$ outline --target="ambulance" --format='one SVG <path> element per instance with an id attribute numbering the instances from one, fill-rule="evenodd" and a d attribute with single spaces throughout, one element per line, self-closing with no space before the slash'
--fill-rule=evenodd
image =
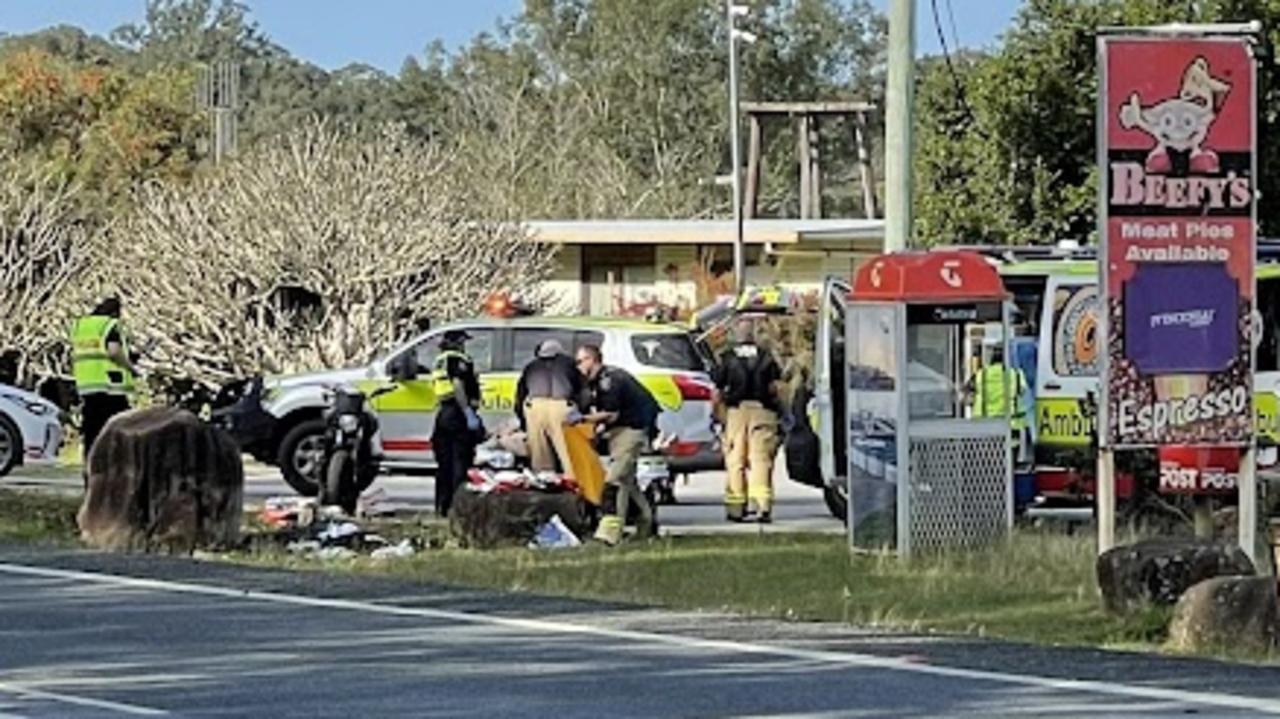
<path id="1" fill-rule="evenodd" d="M 1017 309 L 1013 361 L 1016 365 L 1019 345 L 1028 345 L 1032 361 L 1021 367 L 1028 377 L 1034 409 L 1033 434 L 1036 493 L 1042 499 L 1091 503 L 1092 487 L 1082 480 L 1095 457 L 1091 446 L 1096 421 L 1089 409 L 1090 395 L 1098 397 L 1099 347 L 1097 332 L 1098 295 L 1096 255 L 1092 248 L 1061 247 L 964 248 L 984 253 L 997 265 Z M 845 424 L 844 317 L 850 286 L 846 280 L 830 278 L 823 289 L 816 340 L 813 397 L 808 418 L 819 444 L 818 459 L 810 468 L 789 467 L 796 481 L 821 487 L 833 516 L 845 518 L 845 479 L 847 456 L 842 428 Z M 1260 334 L 1257 352 L 1254 399 L 1260 449 L 1258 457 L 1259 466 L 1275 465 L 1280 428 L 1280 242 L 1258 240 L 1259 258 L 1255 273 Z"/>

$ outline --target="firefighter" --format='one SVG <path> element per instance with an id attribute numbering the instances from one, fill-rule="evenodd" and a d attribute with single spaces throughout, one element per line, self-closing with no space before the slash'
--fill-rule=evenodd
<path id="1" fill-rule="evenodd" d="M 463 330 L 448 330 L 441 339 L 440 351 L 435 360 L 432 376 L 433 387 L 440 404 L 436 417 L 432 439 L 432 446 L 437 465 L 435 489 L 435 508 L 438 516 L 448 517 L 456 489 L 466 481 L 466 475 L 474 460 L 476 446 L 483 433 L 483 426 L 477 412 L 480 402 L 480 389 L 473 361 L 465 352 L 465 343 L 472 337 Z"/>
<path id="2" fill-rule="evenodd" d="M 574 473 L 564 431 L 565 424 L 576 424 L 584 418 L 581 411 L 584 389 L 584 382 L 573 361 L 565 352 L 563 345 L 557 339 L 548 339 L 539 344 L 533 361 L 526 365 L 518 381 L 515 400 L 516 413 L 526 431 L 531 465 L 535 471 L 555 471 L 558 458 L 564 474 L 572 479 Z"/>
<path id="3" fill-rule="evenodd" d="M 578 369 L 586 379 L 591 413 L 584 419 L 603 428 L 610 461 L 602 503 L 603 515 L 594 538 L 608 545 L 616 545 L 621 539 L 631 502 L 635 502 L 641 514 L 636 534 L 644 539 L 656 534 L 655 513 L 638 485 L 636 473 L 639 458 L 657 435 L 657 419 L 661 409 L 650 393 L 626 370 L 604 364 L 600 347 L 593 345 L 585 345 L 577 350 L 576 361 Z"/>
<path id="4" fill-rule="evenodd" d="M 761 523 L 770 523 L 773 499 L 772 470 L 778 441 L 780 368 L 771 352 L 757 343 L 751 320 L 741 318 L 735 326 L 735 341 L 722 355 L 715 371 L 716 401 L 726 408 L 724 445 L 727 474 L 725 498 L 726 518 L 732 522 L 745 522 L 753 516 L 747 505 L 749 500 L 754 505 L 754 517 Z"/>
<path id="5" fill-rule="evenodd" d="M 87 479 L 90 454 L 94 443 L 107 422 L 114 416 L 130 409 L 130 399 L 135 387 L 135 371 L 126 335 L 121 325 L 121 304 L 118 298 L 110 297 L 100 302 L 91 313 L 76 319 L 70 332 L 73 358 L 73 373 L 77 390 L 82 402 L 82 450 Z"/>

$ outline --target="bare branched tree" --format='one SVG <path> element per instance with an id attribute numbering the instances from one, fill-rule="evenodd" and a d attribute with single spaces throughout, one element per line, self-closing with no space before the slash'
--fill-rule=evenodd
<path id="1" fill-rule="evenodd" d="M 7 379 L 26 385 L 37 377 L 66 371 L 66 338 L 70 320 L 77 310 L 73 284 L 84 272 L 88 263 L 89 233 L 79 215 L 75 189 L 49 170 L 8 156 L 0 156 L 0 253 L 0 361 L 7 365 Z"/>
<path id="2" fill-rule="evenodd" d="M 141 367 L 157 381 L 190 380 L 209 387 L 246 374 L 287 372 L 360 363 L 412 332 L 417 319 L 439 321 L 476 313 L 489 293 L 535 288 L 550 275 L 555 251 L 534 241 L 505 208 L 471 202 L 468 171 L 448 151 L 416 141 L 396 126 L 370 133 L 316 123 L 256 148 L 188 185 L 152 184 L 143 188 L 136 211 L 106 235 L 104 264 L 124 300 L 127 319 L 142 353 Z"/>

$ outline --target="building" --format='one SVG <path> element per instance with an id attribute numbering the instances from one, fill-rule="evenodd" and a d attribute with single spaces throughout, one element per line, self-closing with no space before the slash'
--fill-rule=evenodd
<path id="1" fill-rule="evenodd" d="M 683 314 L 702 306 L 732 286 L 734 224 L 732 220 L 599 220 L 595 221 L 530 221 L 528 225 L 538 240 L 559 246 L 558 268 L 546 289 L 553 295 L 551 311 L 574 314 L 605 315 L 641 315 L 654 306 L 673 308 Z M 884 222 L 880 219 L 750 219 L 743 225 L 748 285 L 779 284 L 794 292 L 816 292 L 828 275 L 851 278 L 858 263 L 883 251 Z"/>

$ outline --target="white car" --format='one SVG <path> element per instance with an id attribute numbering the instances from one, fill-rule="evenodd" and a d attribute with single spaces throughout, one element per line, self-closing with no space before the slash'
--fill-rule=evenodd
<path id="1" fill-rule="evenodd" d="M 7 385 L 0 384 L 0 477 L 5 475 L 20 464 L 47 464 L 56 461 L 62 446 L 64 434 L 57 405 L 33 393 Z"/>

